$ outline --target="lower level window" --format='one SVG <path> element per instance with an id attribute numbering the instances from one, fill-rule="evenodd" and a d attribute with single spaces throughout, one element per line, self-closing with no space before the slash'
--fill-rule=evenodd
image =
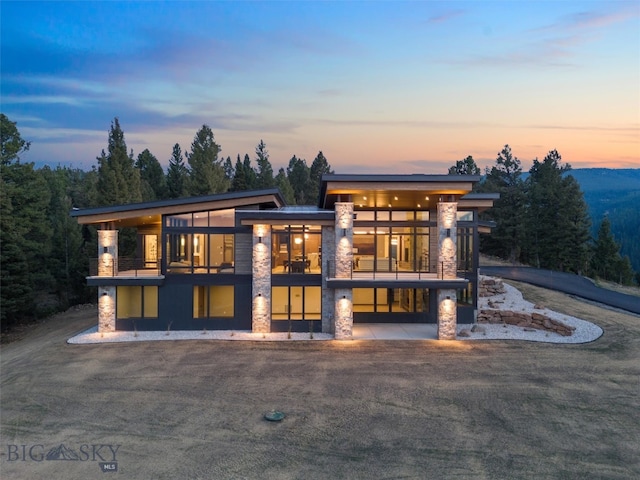
<path id="1" fill-rule="evenodd" d="M 158 286 L 118 286 L 116 295 L 117 301 L 116 315 L 118 319 L 135 318 L 158 318 Z"/>
<path id="2" fill-rule="evenodd" d="M 234 317 L 234 285 L 216 285 L 214 286 L 194 286 L 193 291 L 193 318 L 222 317 Z"/>
<path id="3" fill-rule="evenodd" d="M 321 286 L 274 286 L 272 289 L 271 304 L 272 308 L 272 320 L 321 320 Z"/>

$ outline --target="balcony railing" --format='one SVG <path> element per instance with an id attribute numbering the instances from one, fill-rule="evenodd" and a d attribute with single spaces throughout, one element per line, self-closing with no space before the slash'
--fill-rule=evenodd
<path id="1" fill-rule="evenodd" d="M 444 279 L 442 273 L 444 270 L 444 263 L 443 261 L 440 270 L 441 274 L 438 276 L 437 271 L 431 270 L 429 264 L 423 268 L 422 262 L 419 262 L 418 269 L 412 269 L 402 265 L 396 260 L 392 260 L 392 267 L 388 270 L 362 270 L 358 268 L 352 263 L 351 267 L 349 271 L 348 279 L 374 279 L 387 280 L 391 279 L 400 280 L 423 280 Z M 326 278 L 336 278 L 336 269 L 335 262 L 327 260 L 325 266 Z M 457 272 L 458 276 L 463 276 L 470 271 L 459 262 Z"/>
<path id="2" fill-rule="evenodd" d="M 136 277 L 161 276 L 160 268 L 161 264 L 161 258 L 154 262 L 145 261 L 144 259 L 132 257 L 119 257 L 117 272 L 111 264 L 111 272 L 106 272 L 104 266 L 101 268 L 102 276 L 119 276 Z M 99 258 L 91 258 L 89 268 L 89 276 L 99 276 L 98 262 Z"/>

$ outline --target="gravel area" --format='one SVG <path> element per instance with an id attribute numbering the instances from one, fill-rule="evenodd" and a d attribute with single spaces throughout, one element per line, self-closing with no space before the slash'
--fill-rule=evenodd
<path id="1" fill-rule="evenodd" d="M 500 309 L 521 312 L 537 312 L 575 328 L 573 335 L 565 337 L 554 332 L 526 329 L 517 326 L 497 324 L 478 324 L 472 329 L 470 325 L 458 325 L 458 333 L 465 330 L 469 337 L 457 337 L 461 340 L 520 340 L 553 343 L 587 343 L 596 340 L 603 334 L 603 330 L 595 324 L 543 308 L 535 309 L 532 303 L 525 300 L 519 290 L 504 282 L 506 293 L 493 296 L 479 298 L 479 309 L 491 309 L 488 305 L 489 300 L 500 305 Z M 322 333 L 314 333 L 312 339 L 309 333 L 272 333 L 260 334 L 243 331 L 171 331 L 98 333 L 96 326 L 70 338 L 67 343 L 75 344 L 116 343 L 142 341 L 209 340 L 274 341 L 322 341 L 333 340 L 333 335 Z"/>

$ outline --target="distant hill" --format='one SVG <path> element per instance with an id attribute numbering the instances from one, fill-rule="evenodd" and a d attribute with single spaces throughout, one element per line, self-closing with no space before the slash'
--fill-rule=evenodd
<path id="1" fill-rule="evenodd" d="M 622 169 L 589 168 L 585 169 L 574 169 L 569 172 L 579 183 L 584 195 L 592 222 L 592 233 L 594 238 L 603 217 L 608 214 L 611 225 L 611 230 L 614 237 L 621 246 L 621 255 L 628 255 L 635 271 L 640 273 L 640 169 Z"/>

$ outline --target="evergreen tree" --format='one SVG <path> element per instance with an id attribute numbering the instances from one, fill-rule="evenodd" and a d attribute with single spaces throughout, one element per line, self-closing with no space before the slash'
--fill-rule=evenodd
<path id="1" fill-rule="evenodd" d="M 597 236 L 591 261 L 591 266 L 594 274 L 599 277 L 608 280 L 616 279 L 618 275 L 618 268 L 620 260 L 619 247 L 611 233 L 610 226 L 610 222 L 609 218 L 605 216 L 600 225 Z"/>
<path id="2" fill-rule="evenodd" d="M 278 172 L 275 178 L 275 183 L 284 197 L 285 202 L 289 205 L 295 204 L 295 195 L 292 187 L 286 175 L 285 169 L 281 167 Z"/>
<path id="3" fill-rule="evenodd" d="M 227 156 L 227 157 L 223 164 L 223 168 L 225 173 L 225 178 L 230 185 L 234 177 L 235 172 L 230 156 Z"/>
<path id="4" fill-rule="evenodd" d="M 209 126 L 203 125 L 201 129 L 197 132 L 191 146 L 191 152 L 187 154 L 187 159 L 189 166 L 189 175 L 187 184 L 189 196 L 198 196 L 226 192 L 228 187 L 222 162 L 217 158 L 221 148 L 215 141 L 213 132 Z"/>
<path id="5" fill-rule="evenodd" d="M 255 150 L 256 154 L 257 173 L 256 180 L 256 188 L 262 189 L 266 188 L 270 188 L 274 186 L 273 169 L 269 160 L 269 154 L 262 139 Z"/>
<path id="6" fill-rule="evenodd" d="M 230 190 L 235 192 L 247 190 L 247 181 L 245 172 L 245 168 L 240 158 L 240 155 L 238 154 L 231 186 Z"/>
<path id="7" fill-rule="evenodd" d="M 467 156 L 465 159 L 457 161 L 455 165 L 449 168 L 448 175 L 480 175 L 481 171 L 475 162 L 472 156 Z"/>
<path id="8" fill-rule="evenodd" d="M 251 160 L 248 154 L 245 154 L 243 162 L 244 171 L 246 186 L 246 190 L 252 190 L 257 188 L 257 174 L 255 170 L 251 164 Z"/>
<path id="9" fill-rule="evenodd" d="M 309 186 L 308 188 L 309 204 L 317 204 L 319 200 L 320 187 L 321 179 L 324 174 L 334 174 L 327 160 L 321 151 L 319 151 L 310 168 L 309 173 Z"/>
<path id="10" fill-rule="evenodd" d="M 290 160 L 287 169 L 287 177 L 293 189 L 294 193 L 295 203 L 299 205 L 307 205 L 311 203 L 312 199 L 310 199 L 308 190 L 310 171 L 304 159 L 299 159 L 294 155 Z"/>
<path id="11" fill-rule="evenodd" d="M 22 138 L 18 130 L 16 122 L 12 122 L 5 114 L 0 113 L 0 140 L 1 150 L 0 165 L 7 165 L 14 161 L 14 160 L 19 162 L 20 154 L 29 150 L 30 143 Z"/>
<path id="12" fill-rule="evenodd" d="M 128 155 L 124 135 L 117 117 L 112 122 L 108 137 L 108 152 L 102 151 L 101 156 L 97 158 L 98 164 L 97 202 L 100 206 L 104 206 L 140 202 L 142 198 L 140 184 L 140 172 L 135 167 L 132 153 Z"/>
<path id="13" fill-rule="evenodd" d="M 180 146 L 177 142 L 173 148 L 172 155 L 169 161 L 169 165 L 167 173 L 166 182 L 169 198 L 179 198 L 186 195 L 186 184 L 188 176 L 188 171 L 184 163 Z"/>
<path id="14" fill-rule="evenodd" d="M 140 171 L 141 189 L 142 201 L 152 201 L 167 198 L 167 190 L 165 174 L 162 167 L 156 157 L 147 149 L 146 149 L 138 155 L 135 167 Z"/>
<path id="15" fill-rule="evenodd" d="M 523 220 L 525 209 L 525 197 L 523 183 L 521 176 L 522 172 L 520 160 L 512 154 L 509 144 L 505 146 L 496 158 L 496 165 L 486 171 L 486 179 L 481 187 L 481 191 L 499 193 L 501 197 L 494 202 L 494 206 L 482 215 L 483 219 L 497 222 L 491 235 L 481 237 L 481 250 L 488 254 L 506 258 L 513 262 L 520 259 L 521 251 L 524 238 L 524 225 Z"/>

